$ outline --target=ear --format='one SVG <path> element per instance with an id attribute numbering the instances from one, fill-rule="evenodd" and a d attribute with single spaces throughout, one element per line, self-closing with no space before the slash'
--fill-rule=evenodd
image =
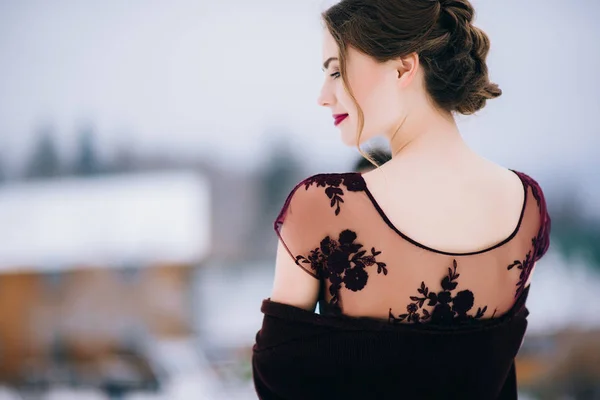
<path id="1" fill-rule="evenodd" d="M 415 52 L 405 56 L 397 59 L 396 66 L 398 81 L 400 87 L 407 87 L 413 80 L 417 73 L 419 65 L 419 55 Z"/>

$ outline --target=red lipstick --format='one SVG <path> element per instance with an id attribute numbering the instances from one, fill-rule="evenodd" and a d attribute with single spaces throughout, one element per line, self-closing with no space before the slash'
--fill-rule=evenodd
<path id="1" fill-rule="evenodd" d="M 335 114 L 333 115 L 334 121 L 334 125 L 336 126 L 338 125 L 344 120 L 348 117 L 348 114 Z"/>

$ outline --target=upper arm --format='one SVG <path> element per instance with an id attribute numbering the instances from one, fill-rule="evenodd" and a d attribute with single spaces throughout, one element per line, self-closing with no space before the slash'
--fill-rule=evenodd
<path id="1" fill-rule="evenodd" d="M 290 193 L 274 225 L 275 231 L 279 239 L 277 250 L 275 274 L 271 300 L 292 305 L 309 310 L 314 310 L 318 299 L 320 287 L 320 273 L 318 263 L 314 258 L 314 251 L 319 247 L 321 242 L 329 233 L 334 222 L 335 214 L 330 205 L 330 200 L 322 188 L 315 185 L 304 184 L 309 180 L 305 180 L 297 185 Z"/>
<path id="2" fill-rule="evenodd" d="M 275 274 L 271 298 L 274 301 L 291 305 L 308 310 L 314 311 L 318 297 L 320 284 L 318 279 L 311 275 L 305 270 L 297 265 L 280 239 L 277 248 Z"/>

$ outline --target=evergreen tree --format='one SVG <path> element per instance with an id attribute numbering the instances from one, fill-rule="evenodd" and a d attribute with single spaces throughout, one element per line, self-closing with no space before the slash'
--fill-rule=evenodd
<path id="1" fill-rule="evenodd" d="M 90 125 L 81 129 L 79 133 L 78 153 L 73 170 L 76 175 L 85 176 L 95 175 L 101 172 L 101 168 L 95 145 L 94 136 L 94 132 Z"/>
<path id="2" fill-rule="evenodd" d="M 25 169 L 25 178 L 52 178 L 60 175 L 61 171 L 60 160 L 54 139 L 53 130 L 48 125 L 40 129 L 37 136 L 37 140 Z"/>
<path id="3" fill-rule="evenodd" d="M 301 167 L 288 145 L 284 141 L 279 140 L 269 149 L 270 157 L 261 177 L 262 183 L 262 201 L 264 216 L 269 219 L 276 216 L 278 210 L 283 204 L 287 196 L 299 178 L 301 171 Z"/>
<path id="4" fill-rule="evenodd" d="M 1 184 L 5 183 L 6 179 L 5 168 L 4 169 L 4 164 L 2 161 L 2 159 L 0 159 L 0 184 Z"/>
<path id="5" fill-rule="evenodd" d="M 270 140 L 266 142 L 272 144 L 265 150 L 269 156 L 266 164 L 258 175 L 257 181 L 259 189 L 259 205 L 253 221 L 247 233 L 247 243 L 249 247 L 249 253 L 256 257 L 263 257 L 273 251 L 276 243 L 273 239 L 272 232 L 272 224 L 284 203 L 287 196 L 302 176 L 302 167 L 291 148 L 278 134 L 277 137 L 270 136 Z"/>

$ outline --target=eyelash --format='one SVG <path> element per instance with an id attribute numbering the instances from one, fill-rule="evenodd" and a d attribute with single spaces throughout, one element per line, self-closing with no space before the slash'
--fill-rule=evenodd
<path id="1" fill-rule="evenodd" d="M 335 72 L 329 75 L 334 79 L 336 79 L 340 77 L 340 72 Z"/>

